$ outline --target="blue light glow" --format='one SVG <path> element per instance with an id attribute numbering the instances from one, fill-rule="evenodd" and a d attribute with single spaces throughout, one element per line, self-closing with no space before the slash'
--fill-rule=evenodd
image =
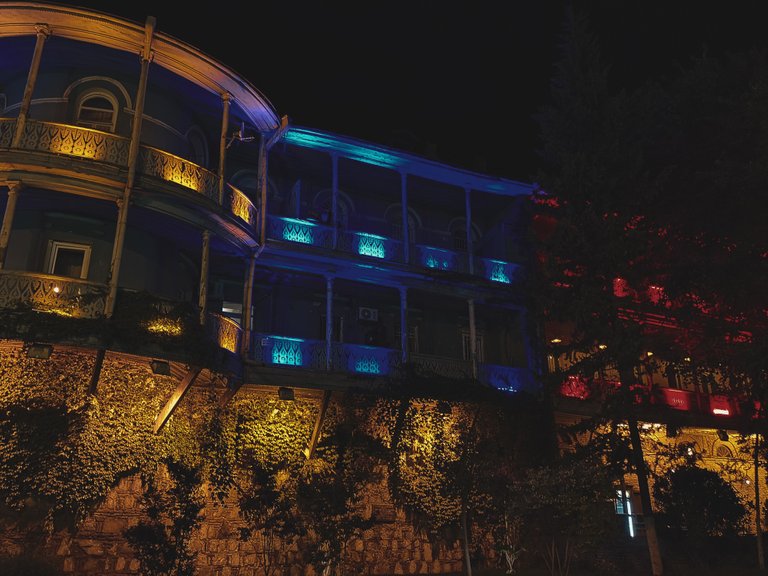
<path id="1" fill-rule="evenodd" d="M 374 358 L 362 358 L 355 361 L 355 371 L 363 373 L 376 374 L 380 374 L 381 372 L 380 367 L 378 361 Z"/>
<path id="2" fill-rule="evenodd" d="M 447 251 L 441 250 L 434 248 L 429 248 L 424 250 L 422 258 L 422 261 L 425 266 L 432 269 L 451 270 L 453 269 L 452 261 L 453 255 Z"/>
<path id="3" fill-rule="evenodd" d="M 294 242 L 309 244 L 314 244 L 313 227 L 316 225 L 313 223 L 291 218 L 283 218 L 284 224 L 282 235 L 283 239 Z"/>
<path id="4" fill-rule="evenodd" d="M 490 280 L 508 284 L 512 282 L 510 278 L 511 274 L 509 271 L 511 268 L 511 264 L 497 260 L 488 260 L 490 265 L 489 278 Z"/>
<path id="5" fill-rule="evenodd" d="M 362 233 L 357 233 L 358 239 L 358 253 L 362 255 L 375 257 L 378 258 L 386 258 L 386 251 L 385 246 L 386 238 L 372 234 Z"/>
<path id="6" fill-rule="evenodd" d="M 283 138 L 288 142 L 296 145 L 319 149 L 330 149 L 340 152 L 346 156 L 362 162 L 388 168 L 396 168 L 406 163 L 400 157 L 383 151 L 343 141 L 330 135 L 297 128 L 291 128 L 285 132 Z"/>
<path id="7" fill-rule="evenodd" d="M 303 365 L 302 345 L 303 339 L 280 337 L 272 337 L 273 342 L 272 355 L 272 363 L 277 364 L 299 366 Z"/>

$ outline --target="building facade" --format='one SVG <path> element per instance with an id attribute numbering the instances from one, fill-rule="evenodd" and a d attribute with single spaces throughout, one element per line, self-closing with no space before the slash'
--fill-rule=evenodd
<path id="1" fill-rule="evenodd" d="M 284 400 L 309 398 L 319 416 L 304 448 L 312 453 L 330 393 L 349 388 L 373 388 L 403 373 L 462 382 L 511 393 L 536 390 L 537 358 L 522 287 L 527 268 L 527 205 L 533 185 L 464 170 L 372 143 L 292 124 L 252 83 L 190 45 L 162 33 L 151 16 L 143 25 L 91 10 L 24 2 L 0 5 L 0 199 L 3 215 L 0 231 L 0 306 L 3 316 L 2 343 L 7 405 L 20 393 L 32 399 L 41 380 L 71 383 L 78 398 L 96 398 L 113 412 L 128 409 L 127 400 L 115 400 L 118 380 L 142 394 L 155 390 L 148 402 L 156 409 L 139 434 L 161 435 L 174 419 L 195 417 L 194 403 L 202 394 L 221 406 L 252 393 Z M 128 478 L 111 488 L 102 506 L 87 517 L 79 535 L 61 538 L 54 548 L 66 571 L 80 574 L 135 573 L 139 566 L 120 536 L 137 519 L 138 480 Z M 376 555 L 368 541 L 355 544 L 379 573 L 438 573 L 460 569 L 461 552 L 448 550 L 440 559 L 393 511 L 376 531 Z M 209 573 L 236 573 L 255 561 L 251 550 L 228 550 L 229 526 L 237 516 L 210 515 L 197 548 Z M 4 541 L 11 552 L 22 545 L 11 537 Z M 60 400 L 70 408 L 72 395 Z"/>

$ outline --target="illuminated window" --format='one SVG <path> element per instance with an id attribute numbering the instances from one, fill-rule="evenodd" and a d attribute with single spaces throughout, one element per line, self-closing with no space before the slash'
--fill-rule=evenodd
<path id="1" fill-rule="evenodd" d="M 616 513 L 619 515 L 626 516 L 627 522 L 627 526 L 630 537 L 634 538 L 635 534 L 634 518 L 632 512 L 631 496 L 629 491 L 625 491 L 622 498 L 622 490 L 616 490 L 616 497 L 614 501 Z"/>
<path id="2" fill-rule="evenodd" d="M 83 279 L 87 278 L 91 251 L 91 247 L 86 245 L 54 241 L 51 244 L 49 260 L 49 264 L 47 270 L 49 274 Z"/>
<path id="3" fill-rule="evenodd" d="M 87 94 L 79 103 L 77 111 L 77 125 L 108 132 L 115 132 L 117 104 L 113 96 L 100 92 Z"/>

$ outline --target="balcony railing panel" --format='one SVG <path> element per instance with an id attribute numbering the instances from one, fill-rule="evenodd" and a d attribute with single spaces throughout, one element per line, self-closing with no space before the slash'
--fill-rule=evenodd
<path id="1" fill-rule="evenodd" d="M 489 258 L 479 258 L 479 268 L 476 273 L 491 281 L 509 284 L 516 283 L 519 267 L 517 264 Z"/>
<path id="2" fill-rule="evenodd" d="M 400 364 L 401 351 L 386 348 L 364 345 L 334 343 L 332 359 L 334 370 L 355 373 L 378 375 L 393 375 Z"/>
<path id="3" fill-rule="evenodd" d="M 332 228 L 309 221 L 300 219 L 270 215 L 268 218 L 268 228 L 267 233 L 268 237 L 277 240 L 281 240 L 319 247 L 332 248 Z"/>
<path id="4" fill-rule="evenodd" d="M 64 315 L 85 318 L 95 318 L 104 314 L 106 286 L 82 280 L 43 274 L 17 272 L 0 270 L 0 307 L 8 308 L 21 304 L 29 305 L 34 309 L 58 313 Z"/>
<path id="5" fill-rule="evenodd" d="M 266 365 L 271 365 L 320 370 L 326 370 L 326 343 L 322 341 L 263 334 L 254 334 L 252 353 L 253 359 Z"/>
<path id="6" fill-rule="evenodd" d="M 227 350 L 233 353 L 237 353 L 240 348 L 242 336 L 242 328 L 233 320 L 220 314 L 212 313 L 208 313 L 207 317 L 209 334 L 219 345 L 223 349 Z"/>
<path id="7" fill-rule="evenodd" d="M 472 369 L 471 362 L 464 360 L 421 354 L 412 354 L 410 358 L 411 362 L 415 365 L 419 374 L 425 376 L 437 376 L 456 379 L 457 378 L 472 378 Z"/>
<path id="8" fill-rule="evenodd" d="M 420 245 L 413 246 L 414 253 L 411 260 L 425 268 L 455 272 L 468 272 L 468 266 L 466 254 L 462 254 L 446 249 Z"/>
<path id="9" fill-rule="evenodd" d="M 143 174 L 155 177 L 178 184 L 206 196 L 215 203 L 219 204 L 218 187 L 219 177 L 206 169 L 184 159 L 150 147 L 142 147 L 139 154 L 139 171 Z"/>
<path id="10" fill-rule="evenodd" d="M 19 145 L 20 149 L 66 155 L 96 160 L 122 166 L 127 166 L 128 160 L 128 152 L 130 143 L 128 139 L 108 133 L 81 127 L 47 122 L 43 122 L 30 119 L 26 123 Z M 9 147 L 16 124 L 15 120 L 0 120 L 0 147 Z"/>
<path id="11" fill-rule="evenodd" d="M 382 236 L 365 232 L 341 230 L 338 233 L 338 248 L 345 252 L 390 261 L 403 261 L 403 251 L 401 242 Z"/>
<path id="12" fill-rule="evenodd" d="M 253 229 L 256 225 L 257 217 L 257 209 L 247 195 L 230 184 L 228 187 L 228 193 L 225 199 L 227 206 L 233 215 L 239 218 L 246 223 Z"/>

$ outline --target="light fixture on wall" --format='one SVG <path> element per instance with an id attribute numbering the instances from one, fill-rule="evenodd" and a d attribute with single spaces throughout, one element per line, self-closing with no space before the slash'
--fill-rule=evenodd
<path id="1" fill-rule="evenodd" d="M 283 387 L 278 388 L 278 395 L 281 400 L 291 401 L 295 399 L 295 394 L 293 388 Z"/>
<path id="2" fill-rule="evenodd" d="M 159 360 L 152 360 L 150 363 L 151 368 L 153 373 L 159 375 L 170 375 L 171 371 L 169 363 L 165 361 Z"/>
<path id="3" fill-rule="evenodd" d="M 27 349 L 27 358 L 46 359 L 50 358 L 53 348 L 53 346 L 49 344 L 42 344 L 32 343 Z"/>

